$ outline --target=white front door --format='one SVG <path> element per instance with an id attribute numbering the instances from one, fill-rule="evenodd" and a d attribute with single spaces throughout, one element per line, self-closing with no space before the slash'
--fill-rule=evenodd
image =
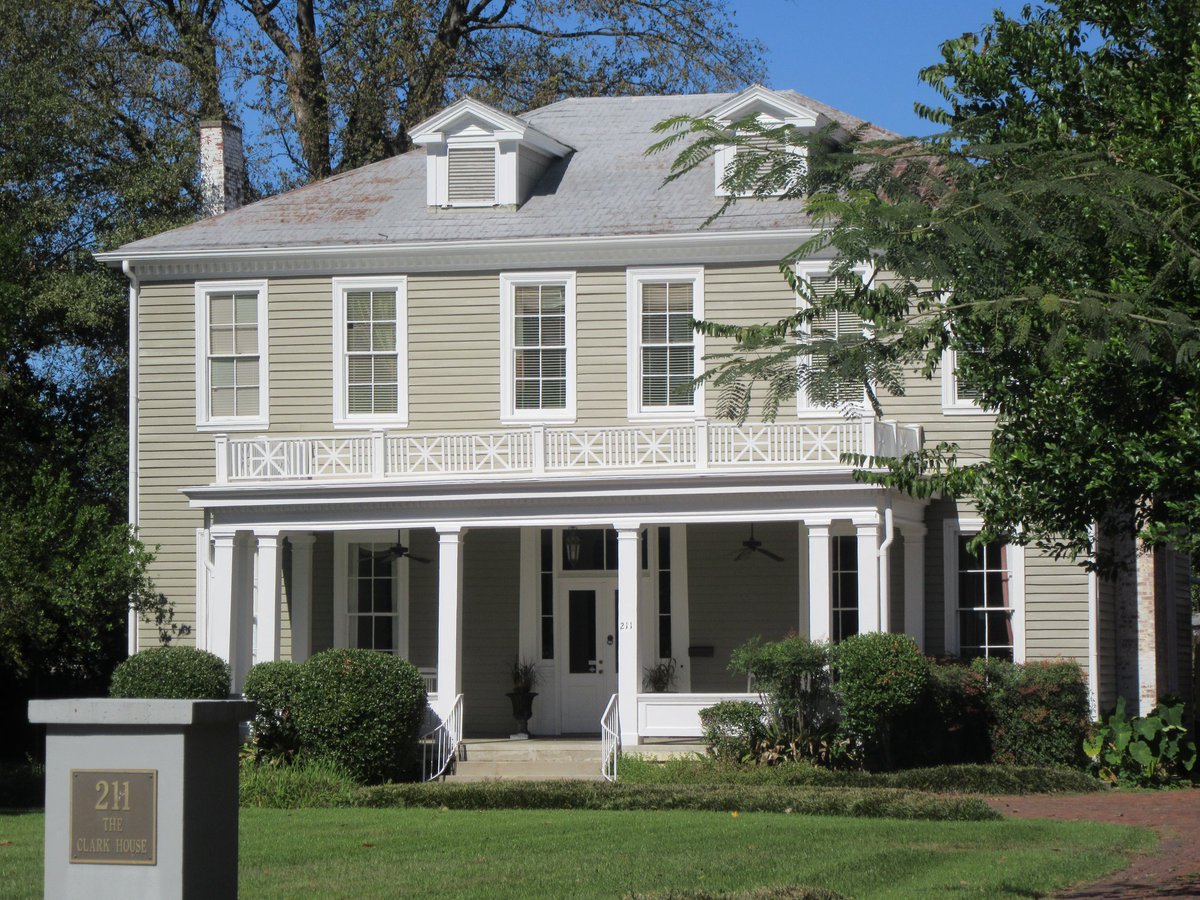
<path id="1" fill-rule="evenodd" d="M 616 578 L 610 578 L 564 579 L 560 582 L 561 613 L 565 653 L 560 667 L 561 687 L 561 732 L 566 733 L 599 733 L 600 720 L 610 696 L 617 690 Z"/>

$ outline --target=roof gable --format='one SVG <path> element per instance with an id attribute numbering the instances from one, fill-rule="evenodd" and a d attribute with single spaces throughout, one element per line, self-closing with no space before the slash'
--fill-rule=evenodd
<path id="1" fill-rule="evenodd" d="M 783 123 L 800 127 L 817 127 L 828 123 L 829 119 L 820 113 L 781 93 L 769 89 L 761 85 L 754 85 L 707 112 L 708 117 L 723 122 L 734 122 L 752 115 L 765 116 Z"/>
<path id="2" fill-rule="evenodd" d="M 564 156 L 573 149 L 523 120 L 469 97 L 465 97 L 409 130 L 409 136 L 414 144 L 427 146 L 445 143 L 450 136 L 467 135 L 478 137 L 489 136 L 497 141 L 509 140 L 521 142 L 556 157 Z"/>

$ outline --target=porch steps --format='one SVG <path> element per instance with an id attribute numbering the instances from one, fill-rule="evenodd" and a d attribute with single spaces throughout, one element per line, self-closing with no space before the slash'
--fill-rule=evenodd
<path id="1" fill-rule="evenodd" d="M 460 747 L 459 757 L 454 774 L 446 777 L 448 782 L 499 780 L 601 780 L 601 740 L 597 738 L 512 740 L 508 739 L 464 739 Z M 703 752 L 703 746 L 695 743 L 663 742 L 637 745 L 626 750 L 661 759 L 684 753 Z"/>

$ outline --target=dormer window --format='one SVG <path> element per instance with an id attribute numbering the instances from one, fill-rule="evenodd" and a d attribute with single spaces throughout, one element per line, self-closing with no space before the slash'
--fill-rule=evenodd
<path id="1" fill-rule="evenodd" d="M 496 172 L 497 154 L 495 146 L 476 147 L 472 146 L 460 147 L 450 146 L 448 150 L 447 169 L 447 200 L 449 206 L 490 206 L 496 204 Z"/>
<path id="2" fill-rule="evenodd" d="M 571 148 L 542 133 L 526 122 L 469 98 L 465 98 L 412 129 L 409 136 L 415 144 L 425 147 L 427 158 L 427 203 L 434 207 L 517 207 L 526 200 L 529 192 L 553 160 L 571 153 Z"/>
<path id="3" fill-rule="evenodd" d="M 827 124 L 828 120 L 822 115 L 798 103 L 787 95 L 756 85 L 743 92 L 707 114 L 727 127 L 753 116 L 762 129 L 778 128 L 787 125 L 802 129 L 814 129 Z M 737 153 L 754 150 L 767 151 L 779 149 L 778 145 L 757 131 L 744 133 L 748 145 L 731 145 L 718 149 L 714 155 L 715 194 L 723 198 L 731 193 L 724 183 L 734 163 Z M 803 158 L 806 152 L 804 146 L 788 146 L 787 151 Z M 783 195 L 788 185 L 781 185 L 770 193 L 774 196 Z"/>

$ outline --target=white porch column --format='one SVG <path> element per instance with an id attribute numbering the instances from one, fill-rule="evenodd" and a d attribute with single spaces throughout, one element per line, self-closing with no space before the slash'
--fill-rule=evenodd
<path id="1" fill-rule="evenodd" d="M 439 548 L 438 565 L 438 632 L 437 687 L 439 713 L 448 713 L 455 699 L 462 690 L 462 560 L 461 548 L 462 529 L 457 527 L 438 527 Z"/>
<path id="2" fill-rule="evenodd" d="M 638 524 L 617 523 L 618 553 L 618 704 L 622 744 L 633 745 L 638 744 L 637 698 L 641 677 L 638 652 L 638 592 L 640 577 L 640 530 Z"/>
<path id="3" fill-rule="evenodd" d="M 925 649 L 925 539 L 927 528 L 923 525 L 906 525 L 900 527 L 904 545 L 904 632 L 915 640 L 923 653 Z"/>
<path id="4" fill-rule="evenodd" d="M 313 550 L 315 535 L 308 533 L 294 533 L 287 536 L 291 549 L 291 581 L 289 588 L 291 635 L 291 660 L 298 663 L 306 660 L 311 652 L 312 572 Z"/>
<path id="5" fill-rule="evenodd" d="M 280 573 L 280 537 L 278 532 L 270 533 L 256 533 L 257 545 L 257 592 L 255 598 L 255 663 L 279 660 L 280 655 L 280 612 L 281 608 Z"/>
<path id="6" fill-rule="evenodd" d="M 808 530 L 809 638 L 813 641 L 828 641 L 831 637 L 831 555 L 830 522 L 806 522 Z"/>
<path id="7" fill-rule="evenodd" d="M 881 627 L 878 552 L 878 525 L 876 521 L 855 523 L 857 539 L 859 633 L 868 633 L 879 632 Z"/>
<path id="8" fill-rule="evenodd" d="M 235 618 L 233 612 L 235 566 L 234 561 L 236 534 L 232 532 L 217 532 L 212 534 L 214 546 L 214 569 L 211 590 L 207 599 L 208 621 L 206 631 L 206 646 L 201 647 L 232 664 L 233 658 Z"/>

